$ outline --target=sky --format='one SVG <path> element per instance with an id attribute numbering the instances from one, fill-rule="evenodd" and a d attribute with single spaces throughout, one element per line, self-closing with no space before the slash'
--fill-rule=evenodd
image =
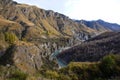
<path id="1" fill-rule="evenodd" d="M 82 20 L 80 19 L 87 20 L 96 20 L 100 19 L 104 20 L 108 22 L 116 23 L 120 24 L 120 0 L 13 0 L 19 2 L 19 3 L 23 3 L 33 5 L 39 6 L 37 7 L 42 8 L 48 10 L 52 10 L 56 12 L 58 12 L 64 14 L 69 17 L 73 19 L 75 19 Z"/>

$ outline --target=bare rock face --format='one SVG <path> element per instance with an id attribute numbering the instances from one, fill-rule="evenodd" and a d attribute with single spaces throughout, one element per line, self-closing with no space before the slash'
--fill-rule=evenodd
<path id="1" fill-rule="evenodd" d="M 14 46 L 13 51 L 13 57 L 12 57 L 14 65 L 15 65 L 20 69 L 23 71 L 30 73 L 32 73 L 36 71 L 37 70 L 39 70 L 42 64 L 41 56 L 40 51 L 34 44 L 22 42 L 19 42 Z"/>
<path id="2" fill-rule="evenodd" d="M 27 73 L 33 73 L 40 69 L 42 64 L 41 55 L 40 49 L 37 48 L 34 44 L 26 42 L 19 41 L 18 40 L 15 44 L 8 48 L 5 54 L 0 57 L 0 64 L 6 65 L 11 64 L 9 65 L 14 65 L 21 70 Z"/>

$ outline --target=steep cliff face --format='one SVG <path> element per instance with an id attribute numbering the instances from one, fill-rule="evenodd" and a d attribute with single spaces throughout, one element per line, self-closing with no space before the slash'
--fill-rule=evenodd
<path id="1" fill-rule="evenodd" d="M 22 42 L 19 42 L 14 46 L 13 51 L 14 49 L 13 54 L 13 59 L 14 63 L 18 68 L 23 69 L 21 70 L 27 72 L 31 73 L 35 71 L 35 70 L 39 70 L 41 65 L 42 65 L 41 52 L 40 53 L 41 50 L 37 48 L 34 44 Z"/>
<path id="2" fill-rule="evenodd" d="M 29 73 L 33 73 L 37 71 L 35 70 L 39 70 L 42 64 L 41 54 L 42 50 L 41 50 L 34 45 L 35 44 L 19 41 L 17 42 L 16 43 L 16 44 L 10 47 L 9 48 L 6 52 L 1 58 L 0 61 L 1 61 L 0 63 L 6 65 L 11 64 L 9 65 L 14 65 L 16 66 L 23 71 Z"/>

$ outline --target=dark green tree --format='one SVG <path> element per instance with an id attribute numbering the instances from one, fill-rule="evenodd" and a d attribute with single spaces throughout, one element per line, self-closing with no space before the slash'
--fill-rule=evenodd
<path id="1" fill-rule="evenodd" d="M 116 64 L 115 59 L 113 55 L 108 55 L 110 56 L 105 56 L 102 60 L 100 66 L 100 68 L 105 78 L 106 77 L 111 77 L 109 76 L 113 75 Z"/>

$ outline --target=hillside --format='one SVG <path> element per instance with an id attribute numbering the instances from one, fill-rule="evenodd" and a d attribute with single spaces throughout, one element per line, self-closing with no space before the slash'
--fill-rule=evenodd
<path id="1" fill-rule="evenodd" d="M 107 32 L 105 33 L 104 33 L 88 40 L 79 45 L 73 47 L 67 50 L 63 51 L 58 55 L 57 56 L 57 60 L 58 58 L 61 62 L 62 61 L 67 64 L 72 61 L 79 62 L 79 61 L 82 62 L 88 62 L 86 61 L 90 62 L 88 61 L 93 62 L 98 61 L 104 56 L 110 54 L 120 54 L 120 48 L 119 50 L 120 44 L 120 32 Z"/>

